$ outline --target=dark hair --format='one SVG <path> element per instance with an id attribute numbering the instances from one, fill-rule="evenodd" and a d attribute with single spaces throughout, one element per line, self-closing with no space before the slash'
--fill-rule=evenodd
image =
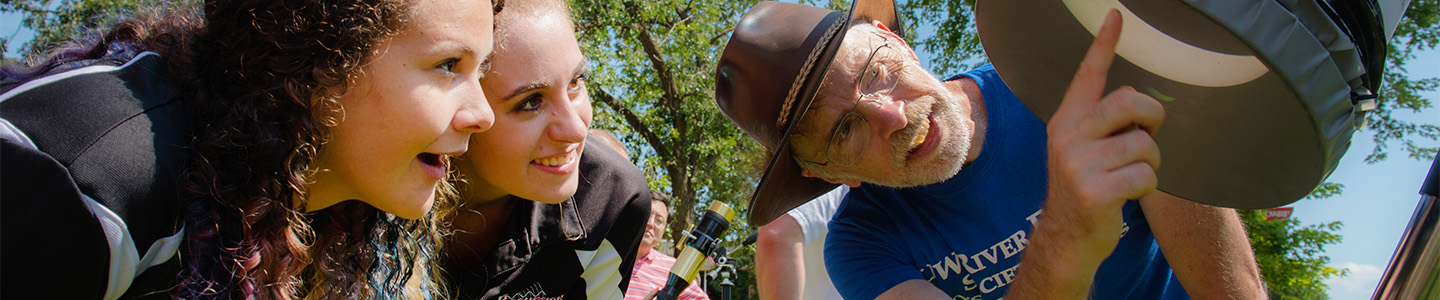
<path id="1" fill-rule="evenodd" d="M 650 193 L 653 202 L 660 202 L 667 206 L 667 207 L 671 205 L 671 197 L 664 193 L 659 191 L 651 190 Z"/>
<path id="2" fill-rule="evenodd" d="M 322 116 L 339 107 L 336 99 L 375 53 L 374 45 L 398 33 L 408 21 L 413 0 L 316 1 L 312 0 L 206 0 L 203 16 L 195 0 L 153 8 L 119 22 L 101 33 L 80 37 L 47 54 L 30 58 L 28 67 L 6 66 L 0 72 L 0 80 L 26 80 L 59 70 L 107 61 L 127 61 L 143 51 L 154 51 L 165 57 L 172 81 L 189 95 L 185 101 L 194 134 L 180 205 L 182 223 L 186 229 L 186 241 L 182 247 L 180 283 L 172 292 L 176 298 L 263 299 L 320 298 L 405 298 L 407 283 L 420 283 L 423 296 L 444 295 L 433 256 L 440 242 L 439 212 L 418 220 L 400 219 L 361 202 L 344 202 L 314 213 L 305 213 L 308 170 L 336 120 Z M 504 0 L 492 0 L 497 13 Z"/>
<path id="3" fill-rule="evenodd" d="M 434 247 L 430 220 L 401 220 L 363 203 L 344 203 L 306 215 L 307 180 L 314 159 L 337 120 L 324 116 L 340 107 L 336 100 L 376 51 L 373 46 L 399 32 L 409 20 L 410 0 L 330 1 L 298 0 L 218 0 L 205 2 L 206 29 L 190 47 L 197 53 L 188 72 L 177 73 L 196 97 L 188 103 L 195 124 L 194 153 L 189 163 L 188 189 L 195 201 L 188 201 L 186 226 L 193 229 L 187 253 L 198 259 L 189 260 L 180 297 L 259 298 L 287 299 L 303 297 L 389 297 L 402 292 L 416 261 Z"/>

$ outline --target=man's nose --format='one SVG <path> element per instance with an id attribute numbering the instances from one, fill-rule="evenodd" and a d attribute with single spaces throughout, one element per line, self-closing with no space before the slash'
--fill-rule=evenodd
<path id="1" fill-rule="evenodd" d="M 888 135 L 892 132 L 902 129 L 908 124 L 905 115 L 905 102 L 895 100 L 888 95 L 881 95 L 873 97 L 868 97 L 868 99 L 863 99 L 857 105 L 856 112 L 866 119 L 867 123 L 872 127 L 872 134 Z"/>

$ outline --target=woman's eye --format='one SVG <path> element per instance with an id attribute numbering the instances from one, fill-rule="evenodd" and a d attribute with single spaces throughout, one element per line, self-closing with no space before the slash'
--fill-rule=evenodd
<path id="1" fill-rule="evenodd" d="M 519 111 L 533 111 L 538 110 L 543 102 L 543 98 L 540 93 L 535 93 L 526 96 L 520 103 L 518 103 L 515 109 Z"/>
<path id="2" fill-rule="evenodd" d="M 582 73 L 573 78 L 569 84 L 569 89 L 574 89 L 578 88 L 584 84 L 587 78 L 587 76 L 586 75 Z"/>
<path id="3" fill-rule="evenodd" d="M 435 67 L 451 73 L 457 63 L 458 65 L 459 59 L 451 58 L 443 61 Z"/>

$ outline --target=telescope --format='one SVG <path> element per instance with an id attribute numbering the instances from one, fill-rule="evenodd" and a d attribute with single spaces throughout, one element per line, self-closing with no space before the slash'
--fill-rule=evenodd
<path id="1" fill-rule="evenodd" d="M 1166 112 L 1165 124 L 1153 136 L 1163 155 L 1163 163 L 1157 172 L 1159 190 L 1187 199 L 1221 207 L 1256 209 L 1278 207 L 1304 198 L 1332 172 L 1350 144 L 1352 134 L 1364 124 L 1364 113 L 1374 108 L 1382 77 L 1387 41 L 1409 0 L 1066 0 L 1044 1 L 984 0 L 976 3 L 976 25 L 982 46 L 1001 78 L 1037 117 L 1048 122 L 1107 13 L 1117 9 L 1124 19 L 1115 59 L 1108 74 L 1106 91 L 1127 85 L 1160 101 Z"/>
<path id="2" fill-rule="evenodd" d="M 1410 221 L 1372 298 L 1374 300 L 1427 299 L 1440 299 L 1440 205 L 1436 196 L 1440 196 L 1440 157 L 1432 161 L 1432 166 L 1419 191 L 1420 199 Z"/>
<path id="3" fill-rule="evenodd" d="M 717 249 L 724 250 L 717 247 L 719 240 L 727 230 L 735 215 L 735 211 L 731 209 L 729 205 L 719 201 L 713 201 L 692 230 L 685 233 L 685 237 L 681 244 L 682 249 L 671 270 L 665 286 L 655 295 L 654 300 L 673 300 L 678 298 L 685 289 L 694 281 L 705 258 L 711 255 Z"/>

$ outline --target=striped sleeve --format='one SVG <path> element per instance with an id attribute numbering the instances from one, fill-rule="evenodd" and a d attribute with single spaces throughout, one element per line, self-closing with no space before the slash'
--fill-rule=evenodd
<path id="1" fill-rule="evenodd" d="M 640 300 L 651 293 L 656 291 L 663 287 L 668 277 L 668 271 L 673 264 L 673 259 L 666 263 L 658 257 L 665 256 L 653 250 L 645 257 L 637 259 L 629 287 L 626 292 L 625 299 L 634 300 Z"/>

